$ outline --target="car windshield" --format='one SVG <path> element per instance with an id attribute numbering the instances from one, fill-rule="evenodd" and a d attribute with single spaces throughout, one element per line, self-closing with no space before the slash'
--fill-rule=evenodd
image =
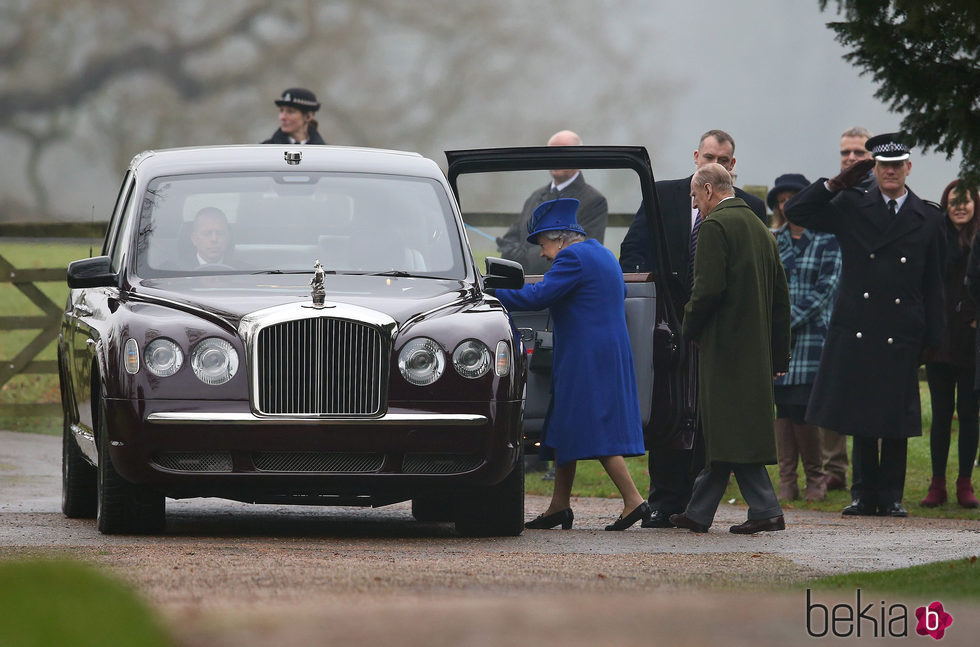
<path id="1" fill-rule="evenodd" d="M 281 173 L 189 174 L 156 178 L 150 183 L 143 199 L 136 243 L 136 271 L 139 276 L 150 277 L 211 273 L 312 272 L 317 260 L 328 273 L 385 273 L 458 279 L 466 277 L 462 244 L 446 192 L 440 182 L 427 178 L 358 173 Z"/>

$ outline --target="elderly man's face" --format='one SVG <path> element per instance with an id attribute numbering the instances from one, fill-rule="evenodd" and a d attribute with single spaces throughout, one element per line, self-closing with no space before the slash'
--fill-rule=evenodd
<path id="1" fill-rule="evenodd" d="M 710 213 L 709 202 L 710 195 L 709 190 L 710 184 L 706 184 L 703 186 L 697 186 L 692 178 L 691 189 L 691 194 L 693 201 L 694 207 L 700 211 L 705 218 Z"/>
<path id="2" fill-rule="evenodd" d="M 191 235 L 192 242 L 197 250 L 198 255 L 207 263 L 217 263 L 222 261 L 230 239 L 229 225 L 222 218 L 215 216 L 202 216 L 197 219 Z"/>

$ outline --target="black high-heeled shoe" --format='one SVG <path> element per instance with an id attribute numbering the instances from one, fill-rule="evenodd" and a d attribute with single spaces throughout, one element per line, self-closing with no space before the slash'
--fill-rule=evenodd
<path id="1" fill-rule="evenodd" d="M 621 517 L 612 524 L 605 527 L 605 531 L 622 531 L 634 525 L 637 521 L 650 519 L 652 512 L 647 501 L 642 502 L 634 510 L 624 517 Z"/>
<path id="2" fill-rule="evenodd" d="M 530 529 L 551 529 L 561 524 L 563 530 L 572 529 L 574 515 L 572 510 L 568 508 L 546 516 L 542 514 L 531 521 L 525 523 L 525 528 Z"/>

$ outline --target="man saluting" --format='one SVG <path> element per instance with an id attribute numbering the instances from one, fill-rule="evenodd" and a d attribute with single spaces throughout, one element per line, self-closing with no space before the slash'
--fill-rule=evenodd
<path id="1" fill-rule="evenodd" d="M 806 414 L 806 421 L 854 437 L 852 459 L 855 466 L 851 504 L 842 511 L 846 515 L 871 515 L 908 516 L 902 504 L 907 458 L 907 438 L 922 434 L 917 374 L 921 349 L 939 344 L 943 328 L 943 263 L 945 248 L 942 213 L 907 189 L 906 180 L 911 168 L 909 148 L 901 132 L 873 137 L 864 144 L 874 159 L 857 162 L 831 180 L 821 179 L 797 194 L 783 208 L 788 220 L 805 228 L 836 234 L 842 252 L 842 273 L 838 297 Z M 855 188 L 873 165 L 877 186 L 867 189 Z"/>

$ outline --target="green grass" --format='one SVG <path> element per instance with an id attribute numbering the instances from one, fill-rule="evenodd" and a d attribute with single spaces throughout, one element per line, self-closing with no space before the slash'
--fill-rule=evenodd
<path id="1" fill-rule="evenodd" d="M 918 504 L 925 496 L 931 477 L 931 464 L 929 444 L 929 428 L 932 420 L 931 403 L 926 383 L 920 382 L 920 397 L 922 405 L 923 436 L 908 439 L 908 457 L 904 505 L 911 515 L 923 517 L 969 519 L 980 519 L 980 509 L 967 510 L 956 505 L 953 486 L 956 476 L 958 456 L 957 450 L 958 424 L 955 419 L 949 458 L 947 462 L 947 480 L 952 500 L 937 508 L 924 508 Z M 579 462 L 572 496 L 593 497 L 619 497 L 618 492 L 597 460 Z M 785 509 L 801 508 L 838 513 L 851 502 L 849 491 L 829 492 L 825 501 L 810 503 L 801 500 L 781 502 Z M 642 494 L 649 490 L 649 476 L 646 457 L 627 458 L 627 465 L 633 479 Z M 531 494 L 550 496 L 554 482 L 542 480 L 540 471 L 526 475 L 526 493 Z M 733 479 L 722 500 L 744 505 L 744 500 Z M 774 483 L 778 482 L 777 466 L 768 466 L 770 477 Z M 980 486 L 980 475 L 974 478 L 975 487 Z M 804 489 L 801 466 L 800 491 Z M 848 438 L 849 454 L 851 444 Z"/>
<path id="2" fill-rule="evenodd" d="M 936 599 L 941 600 L 952 598 L 980 600 L 980 566 L 977 562 L 977 556 L 968 558 L 927 564 L 907 568 L 885 571 L 852 573 L 830 576 L 808 582 L 800 587 L 818 590 L 838 590 L 852 594 L 857 589 L 897 595 L 922 597 L 930 602 Z"/>
<path id="3" fill-rule="evenodd" d="M 150 609 L 129 588 L 86 565 L 64 559 L 41 559 L 37 560 L 0 562 L 0 644 L 24 647 L 45 647 L 54 646 L 91 647 L 111 645 L 115 647 L 167 647 L 174 644 Z"/>

